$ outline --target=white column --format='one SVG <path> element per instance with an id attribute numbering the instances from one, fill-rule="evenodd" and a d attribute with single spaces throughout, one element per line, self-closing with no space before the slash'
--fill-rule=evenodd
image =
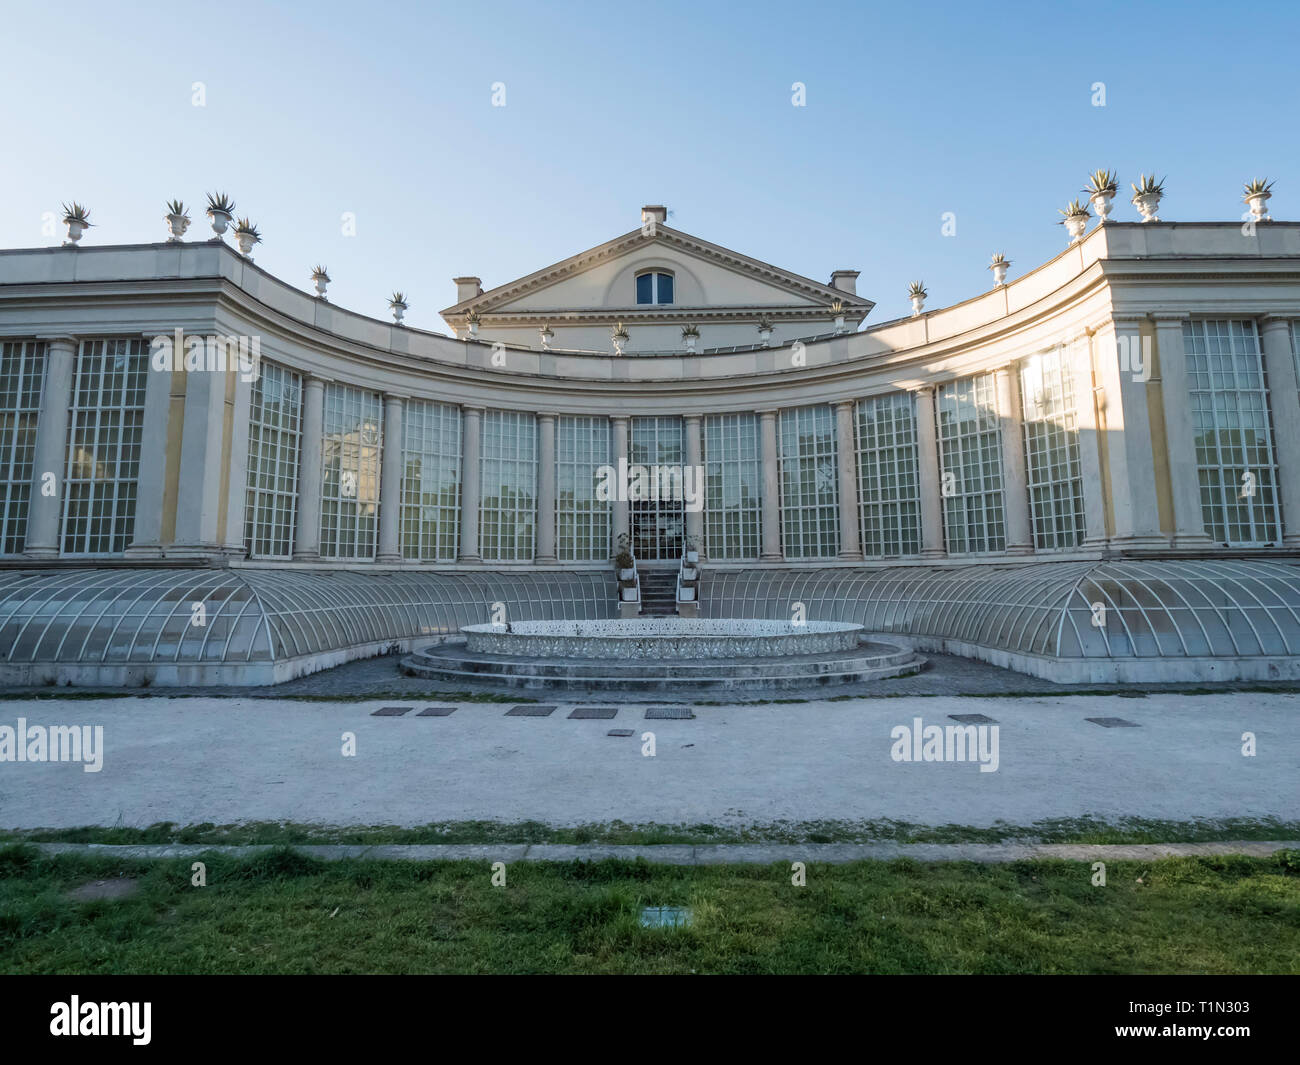
<path id="1" fill-rule="evenodd" d="M 1291 322 L 1287 319 L 1271 315 L 1263 318 L 1260 323 L 1264 362 L 1268 380 L 1275 459 L 1278 465 L 1278 485 L 1282 508 L 1284 544 L 1289 547 L 1300 547 L 1300 416 L 1296 405 L 1300 401 L 1291 338 Z"/>
<path id="2" fill-rule="evenodd" d="M 702 504 L 705 484 L 703 473 L 702 418 L 697 414 L 686 414 L 684 418 L 686 464 L 691 471 L 690 476 L 697 491 L 701 493 Z M 685 519 L 688 544 L 692 543 L 700 553 L 700 558 L 704 559 L 703 512 L 702 506 L 699 510 L 686 510 Z"/>
<path id="3" fill-rule="evenodd" d="M 918 483 L 920 495 L 921 529 L 921 558 L 941 558 L 945 556 L 942 504 L 942 473 L 940 465 L 937 440 L 934 386 L 926 386 L 914 392 L 915 399 L 918 441 Z"/>
<path id="4" fill-rule="evenodd" d="M 629 418 L 625 416 L 615 416 L 611 418 L 613 435 L 613 450 L 612 461 L 615 471 L 625 471 L 629 460 Z M 617 552 L 622 537 L 630 537 L 630 527 L 629 504 L 624 492 L 619 490 L 612 504 L 612 527 L 613 537 L 612 552 Z M 623 472 L 619 472 L 618 485 L 624 484 Z"/>
<path id="5" fill-rule="evenodd" d="M 479 517 L 481 486 L 481 469 L 482 407 L 462 407 L 462 467 L 460 542 L 459 561 L 467 563 L 481 563 L 479 541 Z"/>
<path id="6" fill-rule="evenodd" d="M 222 463 L 229 460 L 224 448 L 224 429 L 228 372 L 203 369 L 186 373 L 181 444 L 179 482 L 174 542 L 166 551 L 168 557 L 191 558 L 208 558 L 222 553 L 221 537 L 218 532 L 221 506 Z"/>
<path id="7" fill-rule="evenodd" d="M 1141 336 L 1141 319 L 1119 317 L 1101 327 L 1096 334 L 1096 372 L 1103 405 L 1114 534 L 1111 545 L 1121 548 L 1168 547 L 1170 538 L 1160 532 L 1146 383 L 1151 371 L 1151 353 Z"/>
<path id="8" fill-rule="evenodd" d="M 151 357 L 147 369 L 140 454 L 138 467 L 136 506 L 131 540 L 125 549 L 124 556 L 130 558 L 159 558 L 163 557 L 162 534 L 167 452 L 167 439 L 173 372 L 171 363 L 162 369 L 155 367 Z M 155 350 L 171 355 L 173 336 L 165 333 L 161 338 L 168 344 L 154 348 L 154 334 L 147 334 L 145 338 L 150 343 L 151 353 Z M 239 486 L 242 494 L 244 487 L 242 480 Z M 241 516 L 240 538 L 243 533 Z"/>
<path id="9" fill-rule="evenodd" d="M 1104 548 L 1107 542 L 1105 498 L 1103 492 L 1101 457 L 1101 439 L 1097 410 L 1097 399 L 1093 369 L 1092 334 L 1085 334 L 1072 342 L 1067 352 L 1076 412 L 1085 526 L 1083 548 Z"/>
<path id="10" fill-rule="evenodd" d="M 1000 425 L 1005 531 L 1005 552 L 1012 555 L 1026 555 L 1034 552 L 1031 533 L 1023 427 L 1023 411 L 1018 371 L 1013 365 L 995 370 L 995 376 Z"/>
<path id="11" fill-rule="evenodd" d="M 1183 325 L 1186 315 L 1155 315 L 1157 353 L 1159 361 L 1168 468 L 1171 485 L 1175 526 L 1173 546 L 1177 548 L 1207 548 L 1212 543 L 1205 531 L 1201 501 L 1183 336 Z M 1294 382 L 1294 369 L 1290 374 Z"/>
<path id="12" fill-rule="evenodd" d="M 384 394 L 384 420 L 382 445 L 379 511 L 379 539 L 377 561 L 389 563 L 401 562 L 402 554 L 400 543 L 404 400 L 401 396 Z"/>
<path id="13" fill-rule="evenodd" d="M 840 546 L 838 557 L 845 560 L 862 560 L 864 556 L 861 547 L 858 500 L 856 439 L 854 421 L 855 401 L 849 400 L 836 403 L 834 408 L 836 424 Z"/>
<path id="14" fill-rule="evenodd" d="M 761 541 L 760 561 L 773 563 L 784 561 L 781 543 L 780 514 L 780 469 L 777 436 L 777 409 L 759 410 L 762 477 Z"/>
<path id="15" fill-rule="evenodd" d="M 69 419 L 75 368 L 76 339 L 69 336 L 46 337 L 44 389 L 38 417 L 33 460 L 33 480 L 29 501 L 24 553 L 29 558 L 57 558 L 60 552 L 59 528 L 66 473 L 66 455 Z M 46 494 L 46 473 L 53 473 L 53 494 Z"/>
<path id="16" fill-rule="evenodd" d="M 245 521 L 247 505 L 247 473 L 251 401 L 254 384 L 252 380 L 246 380 L 244 375 L 234 369 L 234 387 L 231 423 L 231 435 L 227 445 L 230 453 L 230 468 L 227 491 L 226 518 L 223 553 L 230 557 L 243 558 L 248 553 L 245 537 Z"/>
<path id="17" fill-rule="evenodd" d="M 303 390 L 297 507 L 295 518 L 295 536 L 293 558 L 298 561 L 318 561 L 320 557 L 320 532 L 324 394 L 325 383 L 321 378 L 307 377 L 304 382 Z"/>
<path id="18" fill-rule="evenodd" d="M 537 531 L 535 560 L 538 564 L 553 565 L 557 563 L 556 542 L 556 503 L 557 499 L 556 476 L 556 448 L 557 414 L 549 413 L 538 413 L 538 482 L 536 527 Z"/>

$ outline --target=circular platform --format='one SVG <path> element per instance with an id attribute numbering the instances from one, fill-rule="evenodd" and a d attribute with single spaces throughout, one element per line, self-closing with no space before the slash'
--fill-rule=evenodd
<path id="1" fill-rule="evenodd" d="M 616 622 L 531 622 L 514 624 L 509 633 L 489 625 L 464 627 L 464 637 L 453 637 L 402 659 L 405 674 L 458 683 L 470 682 L 515 690 L 562 690 L 685 695 L 704 693 L 807 689 L 866 682 L 919 672 L 926 664 L 906 643 L 861 636 L 862 626 L 820 622 L 798 627 L 779 622 L 664 618 Z"/>

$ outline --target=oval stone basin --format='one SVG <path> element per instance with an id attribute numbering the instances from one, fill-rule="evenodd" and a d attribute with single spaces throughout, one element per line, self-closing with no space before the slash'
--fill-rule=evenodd
<path id="1" fill-rule="evenodd" d="M 509 624 L 476 624 L 462 627 L 469 652 L 541 658 L 694 659 L 727 659 L 812 654 L 833 651 L 856 651 L 863 625 L 843 622 L 809 621 L 803 624 L 766 620 L 698 619 L 668 617 L 619 620 L 572 621 L 525 621 Z"/>

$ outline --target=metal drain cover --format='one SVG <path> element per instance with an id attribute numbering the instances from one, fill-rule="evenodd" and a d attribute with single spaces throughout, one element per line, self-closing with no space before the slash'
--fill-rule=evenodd
<path id="1" fill-rule="evenodd" d="M 557 705 L 537 704 L 522 704 L 511 707 L 505 716 L 534 717 L 547 717 L 557 709 Z"/>
<path id="2" fill-rule="evenodd" d="M 419 712 L 416 716 L 427 717 L 444 717 L 448 716 L 454 712 L 457 707 L 451 706 L 429 706 Z"/>
<path id="3" fill-rule="evenodd" d="M 599 719 L 604 720 L 613 719 L 617 714 L 619 708 L 611 706 L 579 706 L 568 715 L 568 719 Z"/>
<path id="4" fill-rule="evenodd" d="M 976 714 L 950 714 L 948 717 L 963 724 L 970 724 L 974 725 L 985 724 L 995 724 L 997 720 L 983 714 L 974 713 Z"/>
<path id="5" fill-rule="evenodd" d="M 612 729 L 607 732 L 607 736 L 614 737 L 628 737 L 634 735 L 634 730 L 621 728 L 617 729 Z"/>
<path id="6" fill-rule="evenodd" d="M 659 706 L 646 708 L 644 719 L 694 719 L 695 715 L 689 706 Z"/>
<path id="7" fill-rule="evenodd" d="M 370 716 L 400 716 L 409 712 L 413 708 L 408 706 L 384 706 L 373 712 Z"/>
<path id="8" fill-rule="evenodd" d="M 1118 717 L 1101 717 L 1097 718 L 1086 718 L 1085 720 L 1106 728 L 1131 727 L 1141 727 L 1138 724 Z"/>
<path id="9" fill-rule="evenodd" d="M 686 927 L 692 925 L 692 914 L 690 909 L 682 907 L 643 907 L 640 918 L 641 927 Z"/>

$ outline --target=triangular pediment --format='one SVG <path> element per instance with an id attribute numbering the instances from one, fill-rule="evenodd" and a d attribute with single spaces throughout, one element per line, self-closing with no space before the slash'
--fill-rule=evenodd
<path id="1" fill-rule="evenodd" d="M 609 314 L 622 310 L 688 314 L 692 311 L 765 310 L 808 313 L 826 309 L 839 299 L 849 320 L 861 320 L 874 304 L 865 299 L 660 224 L 642 227 L 516 280 L 481 293 L 444 310 L 441 315 L 455 326 L 473 309 L 486 320 L 525 319 L 552 314 Z M 663 270 L 675 274 L 675 298 L 671 307 L 636 307 L 635 276 L 646 270 Z"/>

